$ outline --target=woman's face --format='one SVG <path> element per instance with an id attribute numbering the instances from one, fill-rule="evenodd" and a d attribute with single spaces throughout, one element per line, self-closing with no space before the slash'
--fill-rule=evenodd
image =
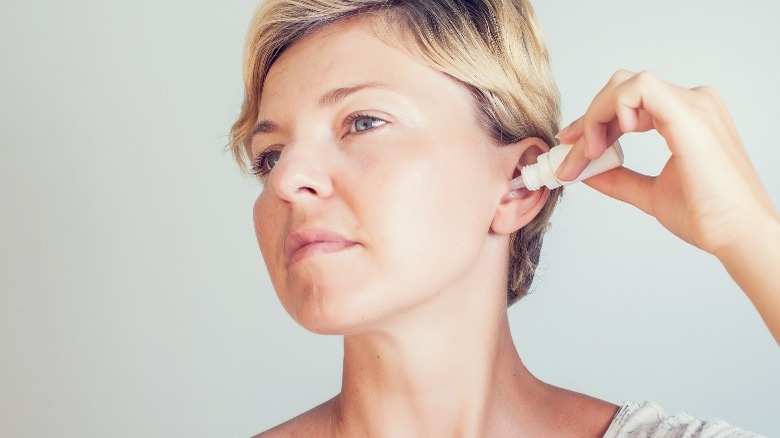
<path id="1" fill-rule="evenodd" d="M 257 168 L 266 173 L 265 185 L 254 206 L 254 221 L 259 245 L 279 299 L 293 318 L 310 330 L 322 333 L 352 333 L 379 328 L 408 312 L 479 283 L 475 267 L 484 256 L 493 213 L 507 185 L 496 148 L 477 124 L 472 98 L 464 86 L 377 39 L 356 20 L 328 26 L 299 41 L 287 49 L 272 66 L 265 81 L 252 146 L 253 157 L 263 154 Z"/>

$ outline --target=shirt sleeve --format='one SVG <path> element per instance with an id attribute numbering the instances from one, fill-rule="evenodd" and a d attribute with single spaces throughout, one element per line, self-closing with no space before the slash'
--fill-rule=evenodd
<path id="1" fill-rule="evenodd" d="M 641 406 L 635 403 L 625 402 L 618 411 L 603 438 L 766 438 L 760 435 L 732 426 L 720 419 L 710 420 L 702 420 L 691 416 L 685 413 L 667 414 L 663 408 L 654 402 L 646 401 Z"/>

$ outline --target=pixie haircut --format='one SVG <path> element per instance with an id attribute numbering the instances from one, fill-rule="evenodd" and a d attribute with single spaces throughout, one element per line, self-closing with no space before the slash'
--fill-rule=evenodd
<path id="1" fill-rule="evenodd" d="M 285 49 L 304 36 L 331 23 L 360 16 L 366 18 L 378 38 L 405 51 L 419 61 L 459 82 L 472 93 L 477 120 L 498 147 L 529 137 L 539 137 L 552 147 L 559 127 L 560 113 L 559 95 L 550 70 L 548 53 L 534 12 L 527 0 L 263 0 L 256 11 L 249 28 L 244 56 L 243 73 L 245 95 L 240 114 L 230 133 L 230 148 L 242 169 L 247 170 L 251 161 L 251 134 L 258 117 L 259 102 L 266 76 L 271 66 Z M 511 305 L 528 293 L 538 264 L 543 236 L 561 191 L 555 188 L 539 214 L 527 225 L 510 236 L 506 304 Z"/>

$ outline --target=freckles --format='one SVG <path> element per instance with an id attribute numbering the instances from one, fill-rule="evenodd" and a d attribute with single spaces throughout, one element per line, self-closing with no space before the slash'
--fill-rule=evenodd
<path id="1" fill-rule="evenodd" d="M 271 255 L 268 251 L 273 247 L 274 237 L 280 236 L 280 227 L 277 223 L 276 218 L 278 214 L 274 213 L 271 203 L 269 201 L 268 196 L 265 192 L 261 192 L 254 204 L 253 209 L 253 221 L 257 240 L 261 251 L 265 257 Z"/>
<path id="2" fill-rule="evenodd" d="M 253 219 L 257 225 L 263 222 L 267 222 L 274 217 L 274 199 L 268 188 L 264 188 L 260 193 L 256 199 L 253 206 Z"/>
<path id="3" fill-rule="evenodd" d="M 255 232 L 259 243 L 260 241 L 263 213 L 263 208 L 262 193 L 256 200 L 253 206 L 252 213 L 253 221 Z"/>
<path id="4" fill-rule="evenodd" d="M 253 221 L 254 221 L 256 225 L 258 221 L 260 216 L 260 211 L 262 207 L 262 199 L 261 201 L 262 194 L 260 194 L 256 199 L 253 205 Z"/>

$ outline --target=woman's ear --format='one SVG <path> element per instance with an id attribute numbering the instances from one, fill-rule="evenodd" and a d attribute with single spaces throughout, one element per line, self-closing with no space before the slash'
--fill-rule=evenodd
<path id="1" fill-rule="evenodd" d="M 531 222 L 541 210 L 549 197 L 549 189 L 543 187 L 539 190 L 533 191 L 523 188 L 509 192 L 509 181 L 519 176 L 524 165 L 536 163 L 538 156 L 549 151 L 550 148 L 542 138 L 530 137 L 515 143 L 500 147 L 505 149 L 501 164 L 506 182 L 506 189 L 495 212 L 491 225 L 491 231 L 497 234 L 511 234 Z"/>

